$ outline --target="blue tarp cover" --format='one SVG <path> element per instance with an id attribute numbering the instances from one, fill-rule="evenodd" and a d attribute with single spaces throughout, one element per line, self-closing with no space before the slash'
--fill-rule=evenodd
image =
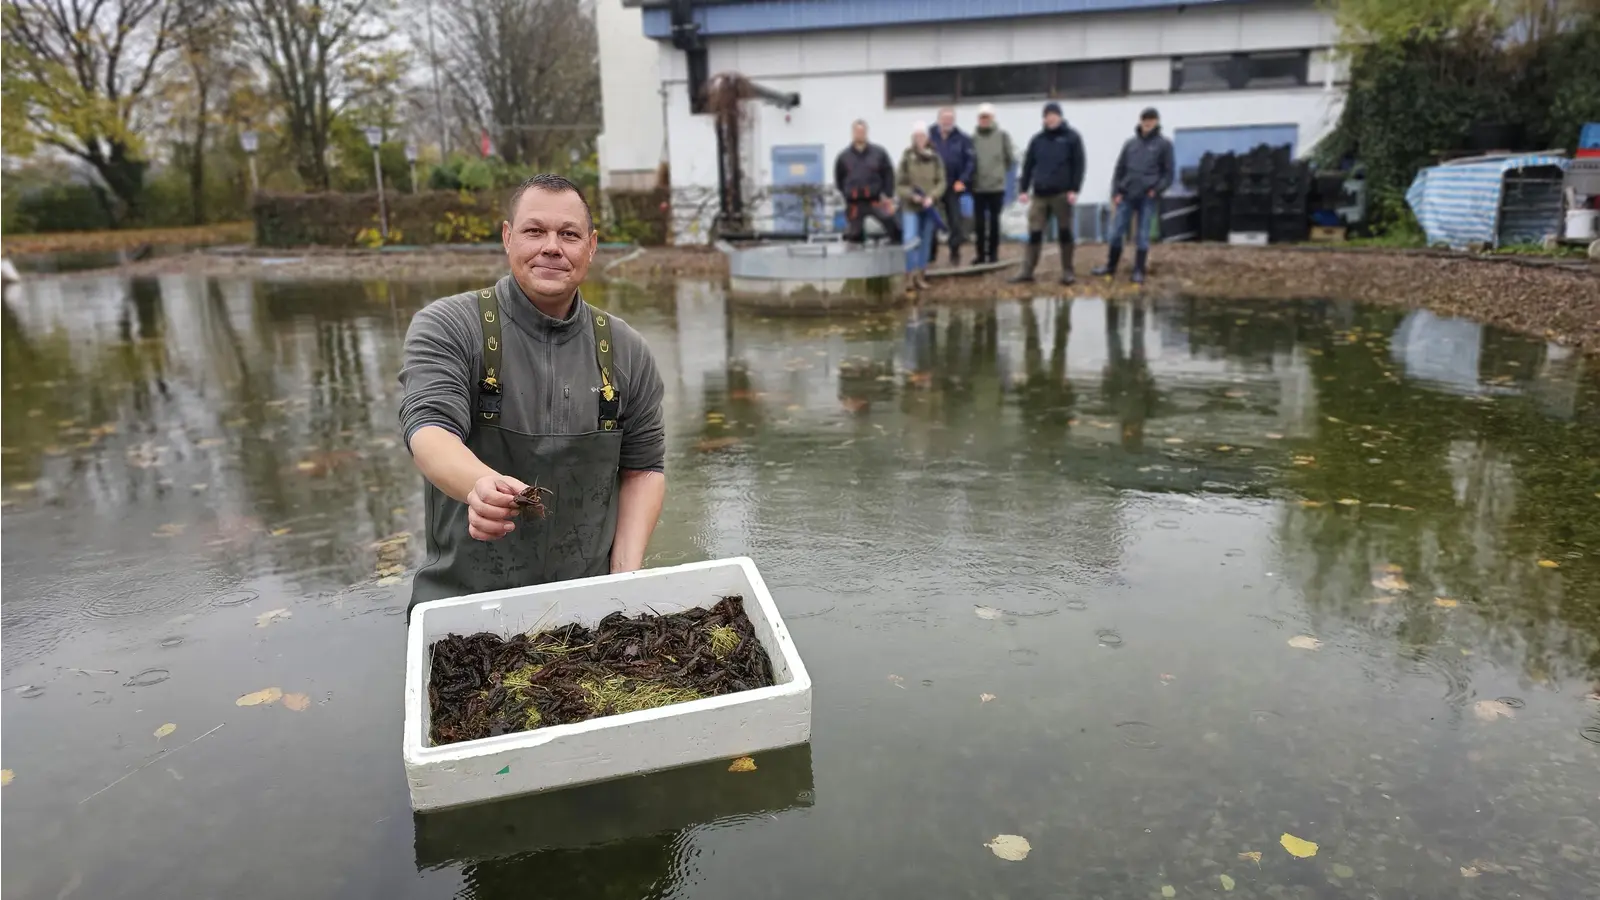
<path id="1" fill-rule="evenodd" d="M 1496 243 L 1499 210 L 1504 175 L 1507 171 L 1536 166 L 1555 166 L 1565 170 L 1569 161 L 1564 157 L 1544 155 L 1524 155 L 1453 165 L 1443 165 L 1426 168 L 1418 172 L 1406 195 L 1406 200 L 1424 230 L 1429 245 L 1444 243 L 1459 250 L 1472 242 L 1483 242 L 1493 247 Z"/>

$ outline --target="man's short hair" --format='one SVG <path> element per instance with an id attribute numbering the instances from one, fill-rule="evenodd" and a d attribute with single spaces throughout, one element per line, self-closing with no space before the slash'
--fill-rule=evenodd
<path id="1" fill-rule="evenodd" d="M 858 118 L 852 122 L 852 128 L 859 126 L 863 128 L 868 128 L 867 122 L 863 119 Z"/>
<path id="2" fill-rule="evenodd" d="M 510 195 L 506 208 L 506 218 L 509 222 L 514 220 L 517 207 L 524 194 L 529 190 L 536 190 L 548 193 L 557 193 L 572 192 L 578 196 L 584 207 L 590 232 L 594 231 L 593 215 L 586 198 L 581 190 L 574 182 L 560 175 L 551 173 L 540 173 L 529 178 L 516 187 Z"/>

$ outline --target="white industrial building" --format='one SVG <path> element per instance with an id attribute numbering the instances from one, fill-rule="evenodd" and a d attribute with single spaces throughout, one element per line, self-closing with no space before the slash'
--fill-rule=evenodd
<path id="1" fill-rule="evenodd" d="M 660 162 L 669 162 L 678 242 L 704 242 L 719 184 L 716 132 L 710 115 L 695 112 L 690 86 L 722 72 L 738 72 L 763 87 L 800 96 L 792 110 L 750 100 L 740 154 L 746 196 L 758 200 L 771 187 L 809 183 L 831 185 L 833 158 L 848 142 L 853 119 L 868 121 L 873 139 L 898 159 L 915 121 L 932 121 L 939 106 L 954 106 L 960 127 L 971 132 L 979 103 L 991 102 L 1020 149 L 1039 127 L 1042 104 L 1055 98 L 1085 141 L 1088 170 L 1080 205 L 1105 204 L 1117 152 L 1145 106 L 1158 107 L 1181 171 L 1209 150 L 1243 150 L 1262 142 L 1292 144 L 1297 155 L 1306 152 L 1335 124 L 1343 99 L 1343 67 L 1333 54 L 1337 28 L 1326 8 L 1313 0 L 619 0 L 599 0 L 597 7 L 604 115 L 600 155 L 603 185 L 617 190 L 651 187 Z M 763 226 L 783 231 L 795 223 L 780 221 L 798 211 L 768 204 L 754 214 Z"/>

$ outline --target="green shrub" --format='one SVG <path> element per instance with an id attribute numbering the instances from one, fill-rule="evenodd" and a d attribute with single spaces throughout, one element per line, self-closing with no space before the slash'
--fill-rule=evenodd
<path id="1" fill-rule="evenodd" d="M 257 197 L 253 208 L 258 245 L 272 247 L 323 246 L 352 246 L 364 229 L 377 229 L 377 193 L 355 194 L 262 194 Z M 391 237 L 389 243 L 398 243 L 397 234 L 409 235 L 417 243 L 433 243 L 452 240 L 454 236 L 441 236 L 435 228 L 450 214 L 463 217 L 474 216 L 491 224 L 498 222 L 497 201 L 492 195 L 453 191 L 430 191 L 414 195 L 386 191 Z"/>

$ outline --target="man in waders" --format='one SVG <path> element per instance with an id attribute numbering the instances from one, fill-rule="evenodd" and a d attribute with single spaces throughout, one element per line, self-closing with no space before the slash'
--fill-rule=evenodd
<path id="1" fill-rule="evenodd" d="M 406 336 L 400 380 L 403 392 L 399 416 L 403 437 L 426 482 L 427 558 L 414 580 L 411 606 L 434 599 L 639 569 L 665 497 L 662 379 L 644 339 L 621 320 L 584 302 L 579 291 L 598 246 L 587 202 L 573 183 L 556 175 L 538 175 L 521 184 L 511 198 L 501 233 L 511 272 L 494 286 L 433 301 L 414 316 Z M 544 509 L 518 507 L 518 493 L 533 485 Z"/>

